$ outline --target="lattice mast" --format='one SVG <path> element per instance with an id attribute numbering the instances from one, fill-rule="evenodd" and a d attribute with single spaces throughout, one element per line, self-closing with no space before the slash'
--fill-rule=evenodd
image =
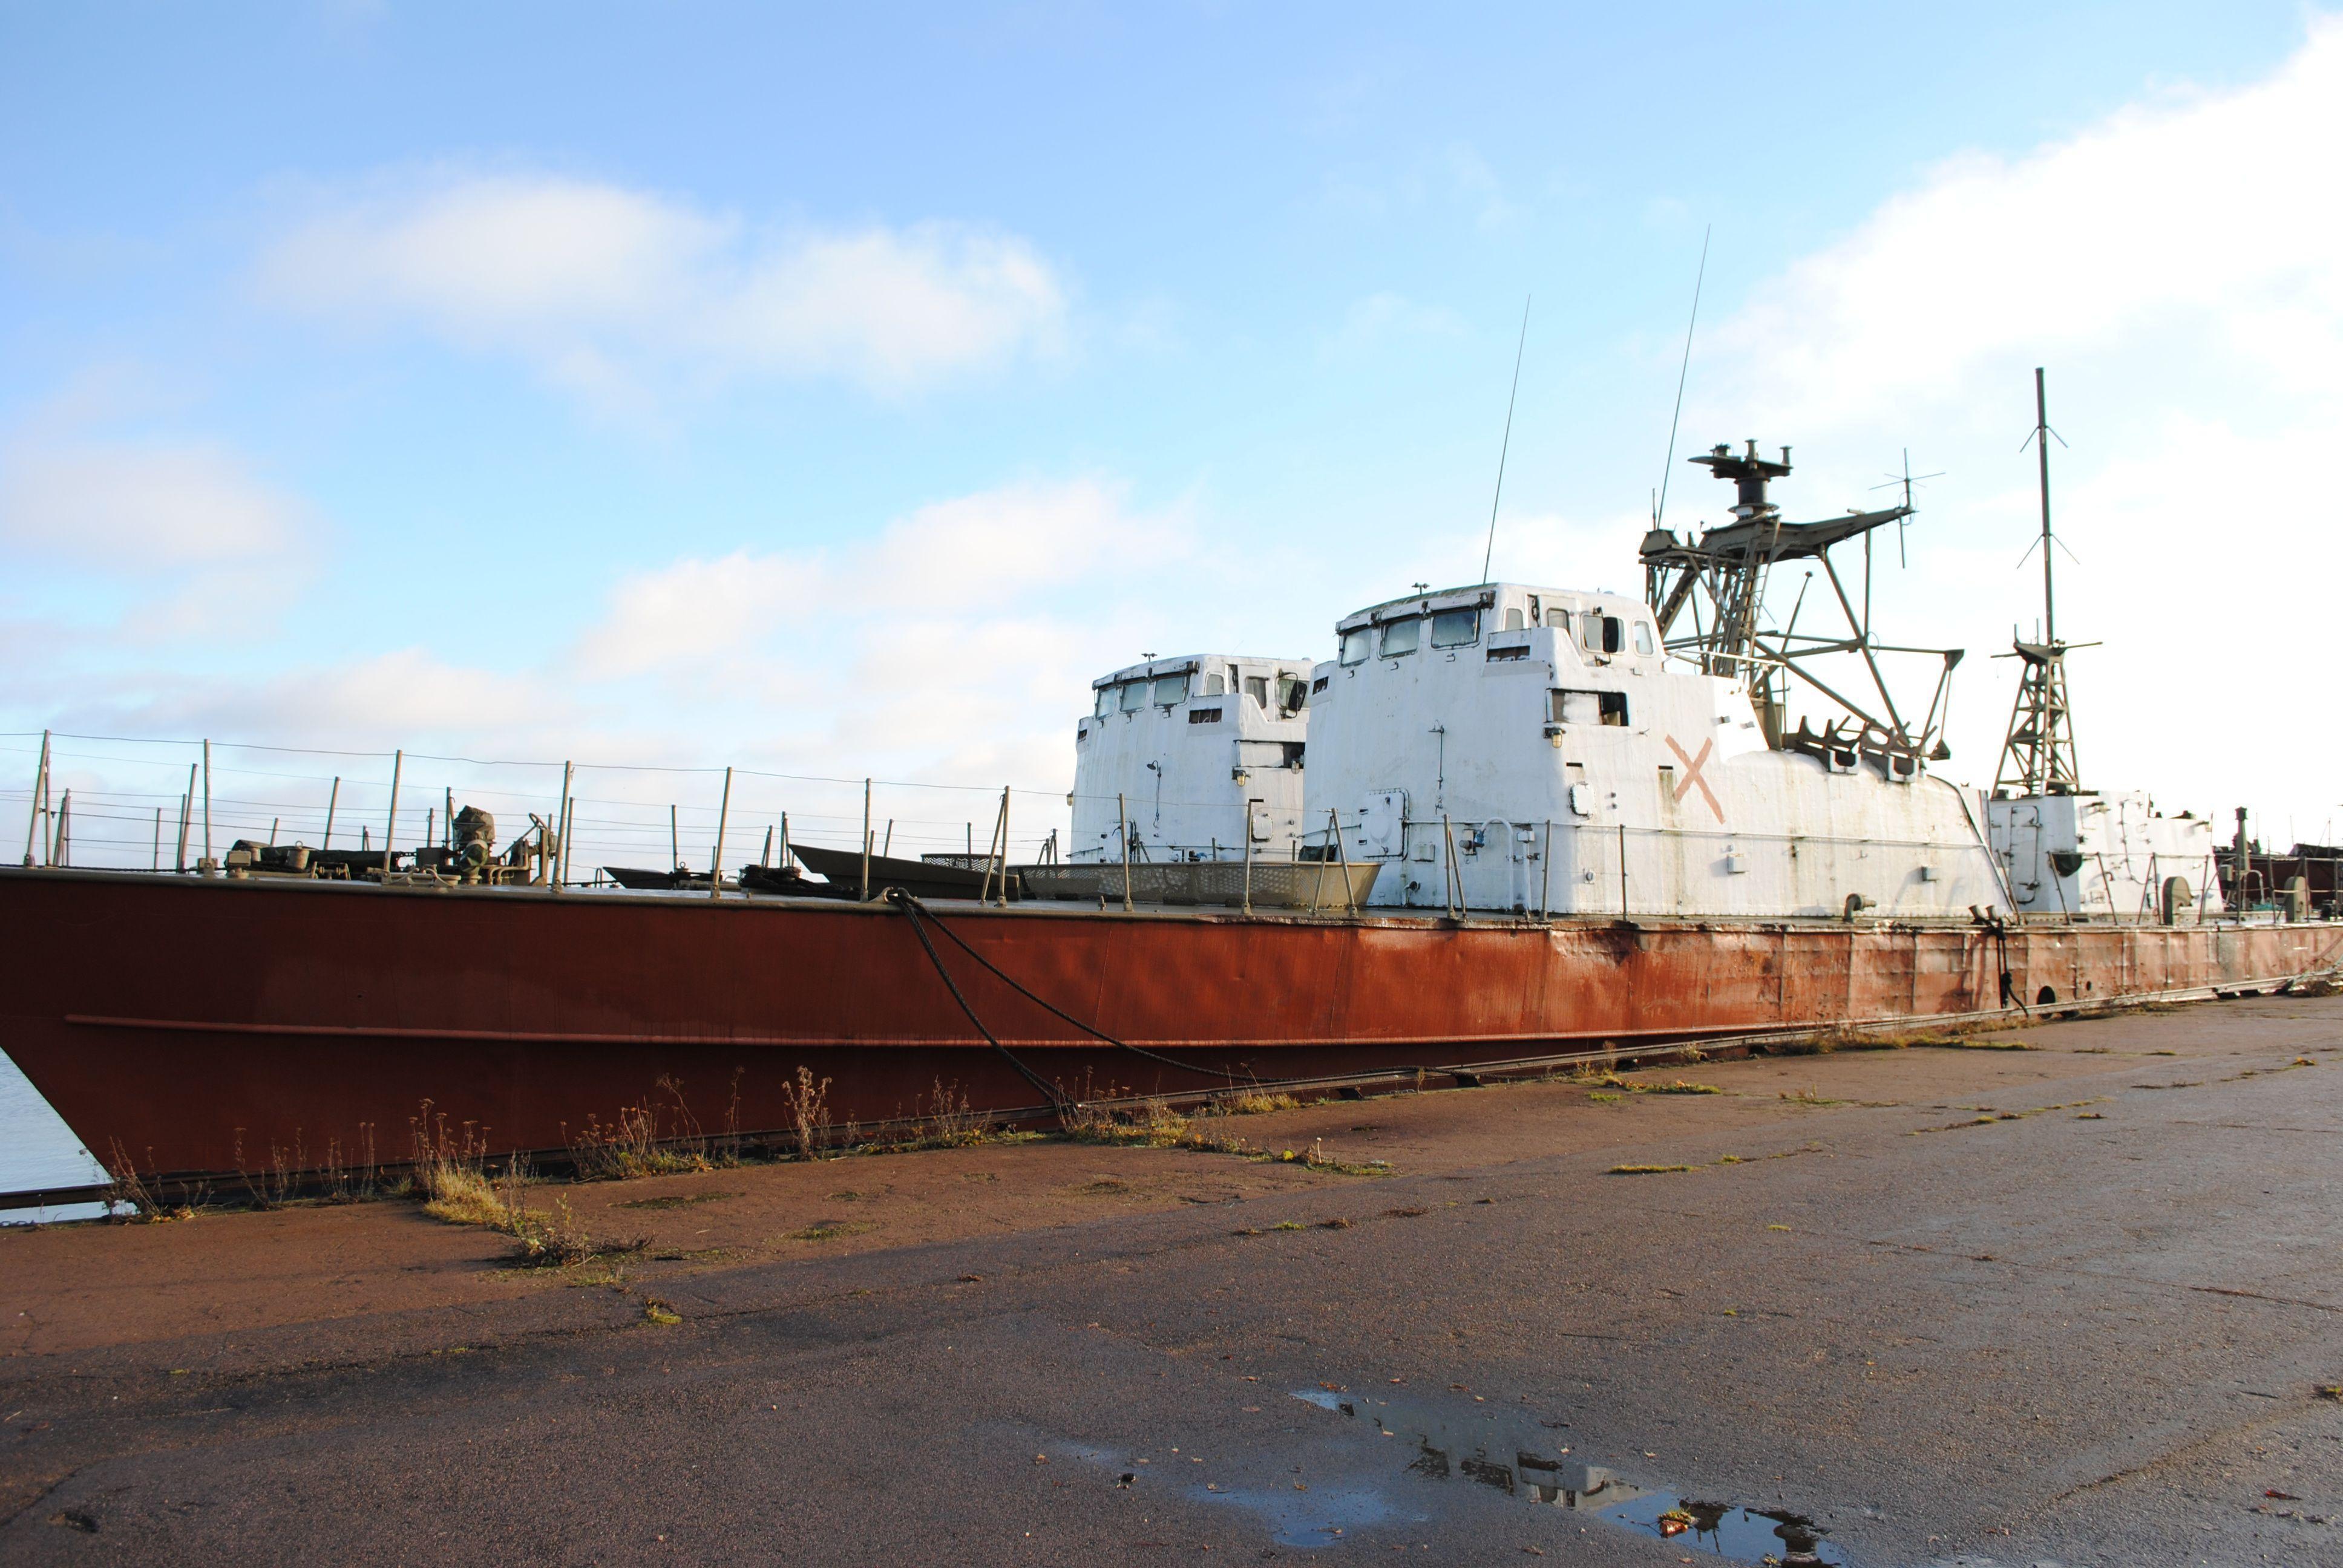
<path id="1" fill-rule="evenodd" d="M 1907 492 L 1903 505 L 1808 523 L 1786 522 L 1767 494 L 1769 484 L 1792 471 L 1787 447 L 1778 461 L 1762 457 L 1753 439 L 1742 453 L 1722 444 L 1688 460 L 1736 487 L 1731 521 L 1687 539 L 1655 524 L 1642 545 L 1647 598 L 1668 651 L 1695 660 L 1704 672 L 1745 683 L 1769 745 L 1780 749 L 1891 756 L 1905 773 L 1946 756 L 1941 739 L 1956 649 L 1919 649 L 1879 643 L 1871 634 L 1871 534 L 1915 515 Z M 1775 628 L 1766 621 L 1766 590 L 1773 568 L 1788 560 L 1819 570 L 1840 622 L 1828 631 L 1799 630 L 1805 588 L 1786 623 Z M 1943 660 L 1926 714 L 1901 711 L 1880 667 L 1880 654 L 1929 654 Z M 1849 715 L 1820 732 L 1785 733 L 1785 713 L 1793 679 Z M 1850 582 L 1829 552 L 1845 543 L 1862 546 L 1861 576 Z M 1851 656 L 1858 661 L 1861 695 L 1840 682 L 1829 661 Z"/>
<path id="2" fill-rule="evenodd" d="M 2024 795 L 2073 794 L 2082 790 L 2064 661 L 2070 646 L 2058 638 L 2056 623 L 2053 552 L 2057 547 L 2052 526 L 2047 444 L 2055 436 L 2046 422 L 2046 393 L 2043 368 L 2036 370 L 2037 423 L 2030 438 L 2037 451 L 2042 531 L 2036 544 L 2043 553 L 2044 613 L 2041 641 L 2032 643 L 2013 636 L 2013 656 L 2021 661 L 2021 677 L 1997 773 L 1996 791 Z"/>

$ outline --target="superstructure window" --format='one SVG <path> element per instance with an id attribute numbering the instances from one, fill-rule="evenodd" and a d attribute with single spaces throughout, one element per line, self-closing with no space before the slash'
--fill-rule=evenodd
<path id="1" fill-rule="evenodd" d="M 1263 675 L 1245 678 L 1245 693 L 1265 711 L 1270 708 L 1269 678 Z"/>
<path id="2" fill-rule="evenodd" d="M 1186 672 L 1175 675 L 1161 677 L 1153 682 L 1153 701 L 1160 706 L 1172 706 L 1184 700 L 1188 697 L 1190 677 Z"/>
<path id="3" fill-rule="evenodd" d="M 1224 679 L 1221 674 L 1215 672 L 1207 676 L 1204 695 L 1208 697 L 1224 695 L 1226 689 Z"/>
<path id="4" fill-rule="evenodd" d="M 1098 689 L 1093 716 L 1102 718 L 1115 711 L 1117 699 L 1116 689 L 1113 686 L 1107 686 Z"/>
<path id="5" fill-rule="evenodd" d="M 1568 725 L 1594 724 L 1609 727 L 1625 727 L 1628 722 L 1627 695 L 1620 691 L 1594 692 L 1555 689 L 1550 691 L 1550 719 L 1554 723 Z"/>
<path id="6" fill-rule="evenodd" d="M 1634 623 L 1634 634 L 1635 651 L 1642 655 L 1652 655 L 1655 650 L 1653 630 L 1648 622 L 1638 620 Z"/>
<path id="7" fill-rule="evenodd" d="M 1580 634 L 1583 646 L 1592 652 L 1620 653 L 1624 646 L 1624 625 L 1620 618 L 1604 615 L 1598 610 L 1588 610 L 1580 616 Z"/>
<path id="8" fill-rule="evenodd" d="M 1310 687 L 1304 678 L 1287 674 L 1277 677 L 1280 713 L 1289 717 L 1302 710 L 1307 703 Z"/>
<path id="9" fill-rule="evenodd" d="M 1387 623 L 1383 627 L 1379 651 L 1382 657 L 1392 658 L 1413 653 L 1419 647 L 1422 628 L 1420 618 L 1411 617 Z"/>
<path id="10" fill-rule="evenodd" d="M 1373 631 L 1371 627 L 1363 626 L 1342 633 L 1339 660 L 1342 665 L 1352 666 L 1364 662 L 1370 655 L 1372 648 Z"/>
<path id="11" fill-rule="evenodd" d="M 1477 608 L 1442 610 L 1432 617 L 1431 643 L 1435 648 L 1467 646 L 1476 643 L 1479 638 L 1480 613 Z"/>
<path id="12" fill-rule="evenodd" d="M 1137 711 L 1144 706 L 1149 685 L 1143 681 L 1124 683 L 1121 688 L 1120 708 L 1122 712 L 1129 713 Z"/>
<path id="13" fill-rule="evenodd" d="M 1524 630 L 1524 616 L 1523 608 L 1519 607 L 1511 607 L 1504 611 L 1503 630 Z"/>

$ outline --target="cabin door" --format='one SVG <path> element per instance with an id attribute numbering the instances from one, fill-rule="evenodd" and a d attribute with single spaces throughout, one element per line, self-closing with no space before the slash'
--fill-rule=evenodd
<path id="1" fill-rule="evenodd" d="M 1407 796 L 1404 790 L 1371 791 L 1361 807 L 1361 855 L 1366 859 L 1395 859 L 1403 856 Z"/>

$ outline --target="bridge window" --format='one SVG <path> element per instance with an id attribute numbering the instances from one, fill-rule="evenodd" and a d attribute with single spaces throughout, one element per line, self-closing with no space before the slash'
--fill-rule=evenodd
<path id="1" fill-rule="evenodd" d="M 1342 633 L 1339 658 L 1341 665 L 1352 666 L 1365 662 L 1371 652 L 1373 633 L 1372 628 L 1363 626 Z"/>
<path id="2" fill-rule="evenodd" d="M 1635 651 L 1642 655 L 1652 655 L 1655 650 L 1652 628 L 1649 623 L 1639 619 L 1634 623 L 1634 634 Z"/>
<path id="3" fill-rule="evenodd" d="M 1189 693 L 1189 675 L 1183 672 L 1179 674 L 1159 678 L 1153 683 L 1153 699 L 1158 706 L 1171 706 L 1184 700 Z"/>
<path id="4" fill-rule="evenodd" d="M 1478 641 L 1480 614 L 1477 608 L 1442 611 L 1432 617 L 1432 647 L 1447 648 L 1473 645 Z"/>
<path id="5" fill-rule="evenodd" d="M 1117 701 L 1117 689 L 1111 685 L 1098 689 L 1093 716 L 1102 718 L 1115 712 Z"/>
<path id="6" fill-rule="evenodd" d="M 1393 658 L 1413 653 L 1419 647 L 1422 628 L 1420 618 L 1410 617 L 1384 624 L 1383 628 L 1379 651 L 1382 657 Z"/>
<path id="7" fill-rule="evenodd" d="M 1304 678 L 1288 674 L 1278 677 L 1279 703 L 1281 715 L 1289 717 L 1302 710 L 1308 701 L 1309 685 Z"/>
<path id="8" fill-rule="evenodd" d="M 1204 696 L 1215 696 L 1223 695 L 1226 689 L 1223 677 L 1216 672 L 1207 676 Z"/>
<path id="9" fill-rule="evenodd" d="M 1137 711 L 1144 706 L 1149 684 L 1143 680 L 1124 683 L 1121 688 L 1120 708 L 1122 712 L 1129 713 Z"/>
<path id="10" fill-rule="evenodd" d="M 1270 705 L 1269 678 L 1263 675 L 1245 678 L 1245 694 L 1266 712 Z"/>
<path id="11" fill-rule="evenodd" d="M 1524 612 L 1520 607 L 1507 608 L 1504 614 L 1503 629 L 1510 630 L 1518 630 L 1524 629 Z"/>
<path id="12" fill-rule="evenodd" d="M 1588 650 L 1616 654 L 1624 649 L 1625 640 L 1624 625 L 1620 618 L 1604 615 L 1596 610 L 1588 610 L 1580 616 L 1580 640 Z"/>

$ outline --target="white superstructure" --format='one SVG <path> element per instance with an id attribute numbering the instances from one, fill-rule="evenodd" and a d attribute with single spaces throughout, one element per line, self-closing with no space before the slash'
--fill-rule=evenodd
<path id="1" fill-rule="evenodd" d="M 2082 792 L 2001 796 L 1985 802 L 1989 839 L 2004 862 L 2015 907 L 2022 914 L 2105 917 L 2172 924 L 2192 923 L 2225 910 L 2216 867 L 2217 848 L 2211 820 L 2188 815 L 2168 817 L 2157 813 L 2146 792 Z"/>
<path id="2" fill-rule="evenodd" d="M 1413 596 L 1361 610 L 1338 623 L 1339 657 L 1313 669 L 1304 845 L 1323 846 L 1339 822 L 1344 856 L 1389 862 L 1373 891 L 1374 903 L 1610 916 L 1960 918 L 2009 908 L 1966 797 L 1911 758 L 1795 738 L 1769 749 L 1747 686 L 1667 658 L 1649 608 L 1633 597 L 1495 583 Z"/>
<path id="3" fill-rule="evenodd" d="M 1121 861 L 1126 832 L 1133 861 L 1242 859 L 1249 834 L 1254 857 L 1291 860 L 1302 829 L 1309 660 L 1211 654 L 1152 659 L 1094 680 L 1093 714 L 1079 722 L 1069 859 L 1078 861 Z"/>

